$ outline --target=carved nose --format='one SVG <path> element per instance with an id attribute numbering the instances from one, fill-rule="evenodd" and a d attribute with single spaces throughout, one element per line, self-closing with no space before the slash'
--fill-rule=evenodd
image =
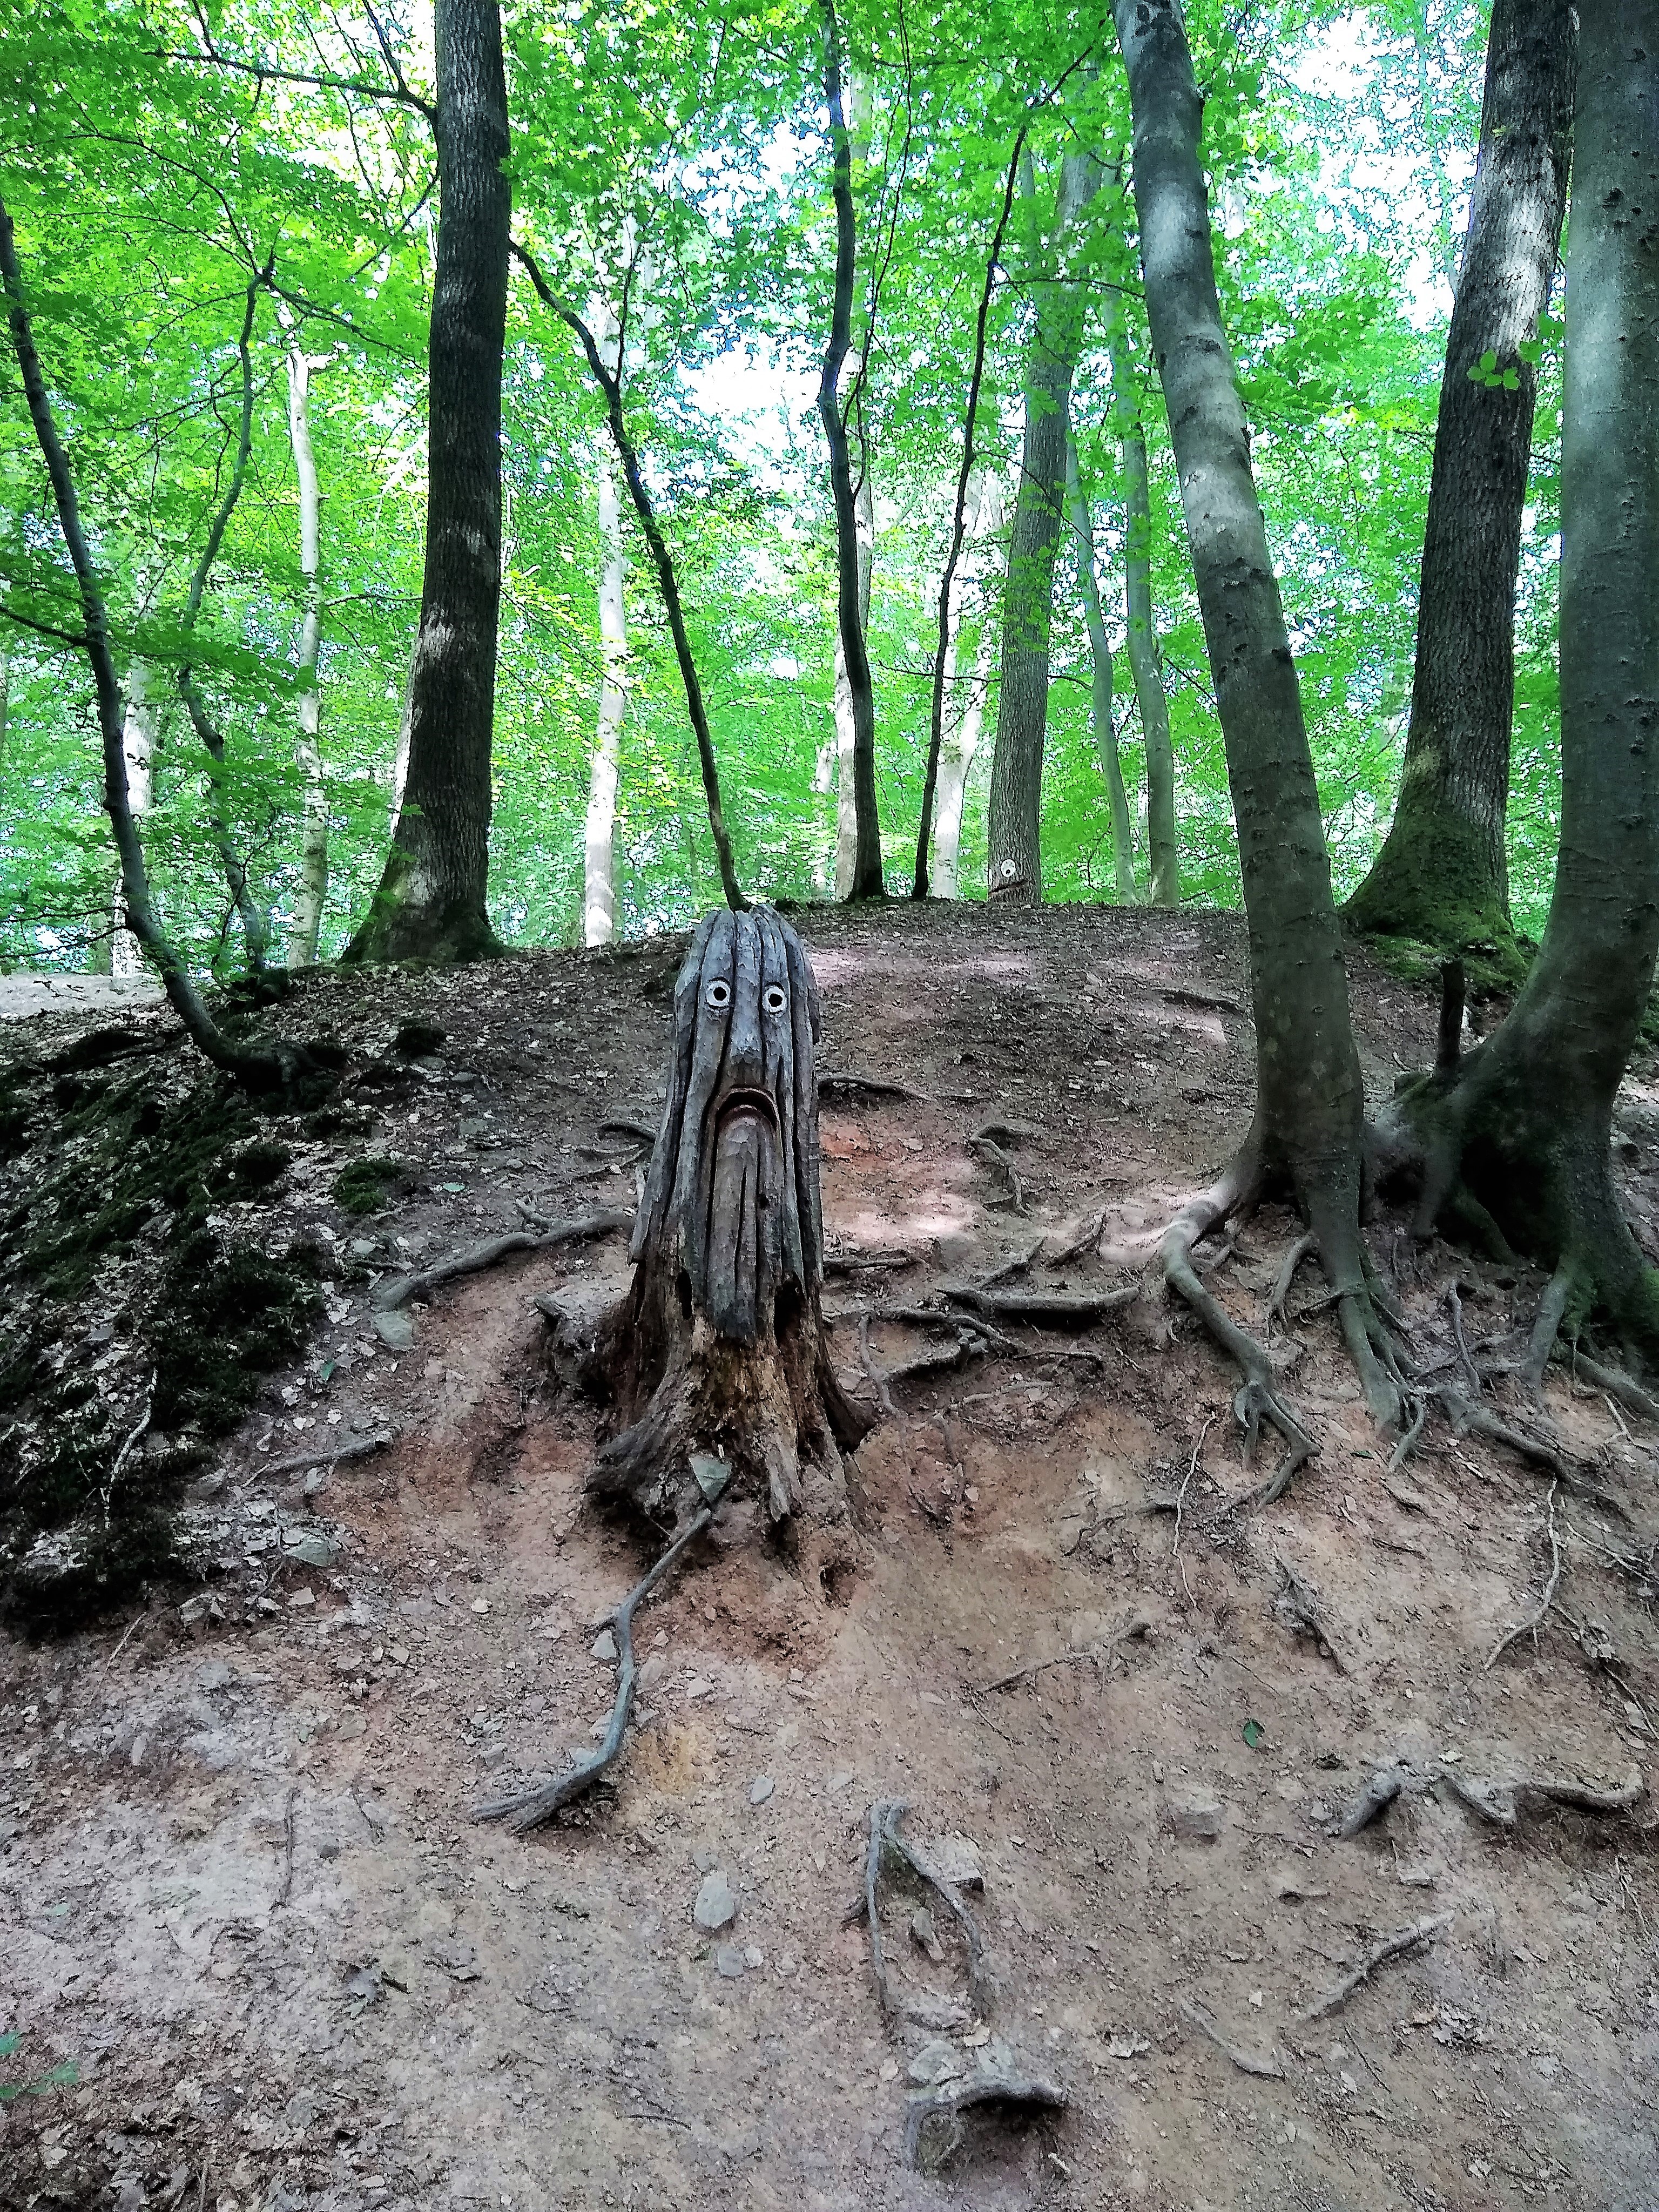
<path id="1" fill-rule="evenodd" d="M 728 1033 L 725 1080 L 728 1088 L 763 1088 L 764 1069 L 758 994 L 739 988 L 736 995 Z"/>

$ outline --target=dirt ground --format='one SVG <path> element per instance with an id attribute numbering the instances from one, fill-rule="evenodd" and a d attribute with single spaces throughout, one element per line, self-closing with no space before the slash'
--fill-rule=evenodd
<path id="1" fill-rule="evenodd" d="M 376 1325 L 368 1285 L 343 1270 L 304 1363 L 276 1377 L 188 1510 L 209 1577 L 64 1640 L 0 1644 L 0 2027 L 24 2038 L 0 2078 L 74 2063 L 80 2083 L 0 2104 L 0 2204 L 137 2208 L 623 2207 L 827 2212 L 869 2208 L 1458 2208 L 1634 2212 L 1659 2204 L 1659 1911 L 1650 1797 L 1624 1816 L 1523 1808 L 1511 1828 L 1480 1818 L 1452 1784 L 1655 1778 L 1654 1438 L 1556 1368 L 1544 1414 L 1628 1520 L 1435 1418 L 1395 1475 L 1306 1270 L 1274 1345 L 1320 1452 L 1276 1505 L 1254 1506 L 1224 1360 L 1156 1286 L 1096 1329 L 904 1382 L 860 1456 L 862 1563 L 823 1590 L 759 1548 L 696 1559 L 640 1613 L 643 1699 L 611 1790 L 527 1839 L 471 1820 L 480 1797 L 584 1749 L 611 1707 L 615 1668 L 589 1646 L 648 1554 L 582 1503 L 594 1418 L 550 1376 L 538 1291 L 625 1279 L 623 1237 L 513 1258 Z M 823 1110 L 824 1210 L 831 1249 L 910 1261 L 835 1273 L 825 1293 L 843 1379 L 869 1398 L 858 1319 L 1103 1224 L 1097 1249 L 1029 1279 L 1079 1290 L 1145 1273 L 1159 1224 L 1219 1165 L 1249 1120 L 1252 1044 L 1240 921 L 1223 915 L 963 908 L 798 915 L 824 996 L 823 1068 L 886 1079 L 925 1096 L 836 1097 Z M 377 1270 L 434 1257 L 520 1218 L 631 1202 L 638 1148 L 600 1122 L 656 1117 L 680 943 L 553 955 L 446 974 L 317 976 L 281 1013 L 346 1037 L 369 1135 L 298 1148 L 278 1208 Z M 994 1996 L 984 2021 L 955 2035 L 883 2020 L 858 1915 L 870 1805 L 908 1799 L 908 1833 L 975 1845 Z M 1371 1240 L 1425 1362 L 1455 1356 L 1443 1286 L 1455 1275 L 1474 1350 L 1530 1323 L 1538 1282 L 1412 1238 L 1385 1212 Z M 988 2116 L 940 2174 L 904 2162 L 907 2098 L 1000 2039 L 1066 2106 L 1024 2128 Z M 1352 990 L 1370 1088 L 1431 1054 L 1435 1008 L 1353 956 Z M 1293 1225 L 1260 1215 L 1206 1279 L 1257 1331 Z M 342 1213 L 330 1183 L 352 1151 L 397 1154 L 412 1186 L 376 1218 Z M 1650 1249 L 1656 1095 L 1631 1084 L 1620 1153 Z M 929 1960 L 894 1888 L 884 1942 L 910 1991 L 962 1990 L 960 1955 Z M 397 1024 L 421 1016 L 448 1039 L 396 1085 L 374 1079 Z M 1379 1767 L 1405 1766 L 1407 1787 L 1363 1832 L 1332 1834 Z M 1497 1641 L 1538 1604 L 1554 1528 L 1560 1610 L 1488 1668 Z M 883 1373 L 939 1340 L 878 1317 L 867 1341 Z M 969 1136 L 1010 1122 L 1026 1211 Z M 1419 1941 L 1314 2017 L 1383 1939 L 1428 1921 Z M 279 1462 L 384 1431 L 386 1449 L 309 1474 Z M 736 1918 L 705 1934 L 692 1908 L 710 1872 L 727 1876 Z M 1311 1587 L 1323 1636 L 1298 1628 L 1293 1580 Z M 40 1014 L 30 1049 L 76 1023 Z"/>

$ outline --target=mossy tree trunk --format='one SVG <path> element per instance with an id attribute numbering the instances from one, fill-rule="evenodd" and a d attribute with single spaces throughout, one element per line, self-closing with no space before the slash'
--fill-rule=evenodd
<path id="1" fill-rule="evenodd" d="M 428 501 L 422 611 L 411 672 L 408 773 L 390 853 L 368 915 L 347 948 L 347 960 L 469 959 L 497 949 L 486 908 L 501 554 L 501 404 L 509 240 L 508 131 L 499 0 L 438 0 L 435 18 L 439 216 L 429 346 Z"/>
<path id="2" fill-rule="evenodd" d="M 1505 836 L 1513 699 L 1514 610 L 1536 389 L 1536 369 L 1519 349 L 1532 346 L 1549 298 L 1565 205 L 1573 101 L 1575 16 L 1568 0 L 1497 0 L 1492 11 L 1475 180 L 1441 388 L 1422 566 L 1413 701 L 1399 795 L 1392 826 L 1370 873 L 1346 905 L 1349 923 L 1364 933 L 1407 937 L 1449 951 L 1489 945 L 1516 973 L 1520 963 L 1509 911 Z M 1483 377 L 1478 367 L 1490 355 L 1495 366 Z"/>
<path id="3" fill-rule="evenodd" d="M 1581 17 L 1566 306 L 1567 331 L 1561 485 L 1560 666 L 1563 787 L 1561 841 L 1553 902 L 1543 943 L 1510 1016 L 1453 1072 L 1443 1069 L 1401 1097 L 1393 1118 L 1425 1158 L 1424 1220 L 1468 1212 L 1468 1194 L 1512 1243 L 1559 1270 L 1556 1313 L 1602 1309 L 1650 1364 L 1659 1358 L 1659 1287 L 1624 1217 L 1613 1186 L 1608 1146 L 1613 1104 L 1651 990 L 1659 931 L 1659 14 L 1652 0 L 1611 0 Z"/>
<path id="4" fill-rule="evenodd" d="M 1338 1300 L 1346 1334 L 1374 1412 L 1385 1419 L 1397 1412 L 1397 1395 L 1370 1348 L 1374 1328 L 1358 1224 L 1364 1136 L 1364 1091 L 1349 1017 L 1340 923 L 1334 905 L 1319 799 L 1279 594 L 1249 456 L 1243 411 L 1219 314 L 1206 194 L 1199 153 L 1202 105 L 1182 25 L 1173 0 L 1116 0 L 1117 30 L 1129 73 L 1133 126 L 1133 184 L 1153 350 L 1159 366 L 1229 770 L 1248 922 L 1257 1047 L 1257 1109 L 1234 1187 L 1241 1202 L 1272 1182 L 1287 1186 L 1303 1211 Z"/>

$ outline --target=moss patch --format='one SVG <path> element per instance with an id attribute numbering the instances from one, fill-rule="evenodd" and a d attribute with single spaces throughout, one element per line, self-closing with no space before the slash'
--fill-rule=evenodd
<path id="1" fill-rule="evenodd" d="M 383 1157 L 363 1157 L 347 1164 L 336 1176 L 331 1191 L 336 1201 L 344 1211 L 356 1215 L 367 1215 L 383 1210 L 391 1192 L 398 1186 L 404 1173 L 403 1164 L 396 1158 Z"/>

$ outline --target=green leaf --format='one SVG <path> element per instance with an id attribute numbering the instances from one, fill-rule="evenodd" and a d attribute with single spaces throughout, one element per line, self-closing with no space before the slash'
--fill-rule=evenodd
<path id="1" fill-rule="evenodd" d="M 1247 1718 L 1243 1723 L 1241 1733 L 1246 1746 L 1254 1751 L 1264 1738 L 1266 1732 L 1262 1724 L 1255 1718 Z"/>
<path id="2" fill-rule="evenodd" d="M 1504 372 L 1501 380 L 1503 388 L 1511 391 L 1519 390 L 1519 378 L 1518 370 L 1511 368 Z"/>

